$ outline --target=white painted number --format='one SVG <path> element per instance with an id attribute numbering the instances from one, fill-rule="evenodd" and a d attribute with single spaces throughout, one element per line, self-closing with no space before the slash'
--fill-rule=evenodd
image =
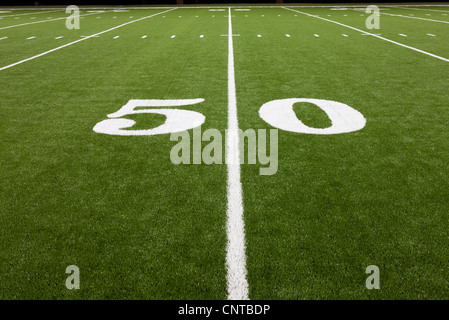
<path id="1" fill-rule="evenodd" d="M 109 119 L 101 121 L 94 126 L 93 131 L 100 133 L 112 135 L 130 136 L 145 135 L 153 135 L 180 132 L 198 127 L 204 123 L 205 119 L 204 115 L 198 112 L 186 110 L 161 108 L 155 109 L 135 109 L 139 107 L 170 107 L 191 105 L 203 102 L 205 100 L 200 98 L 198 99 L 157 100 L 156 99 L 144 100 L 131 100 L 118 111 L 108 115 Z M 122 118 L 124 116 L 134 114 L 143 114 L 146 113 L 161 114 L 166 116 L 165 123 L 155 128 L 143 130 L 122 130 L 125 128 L 131 128 L 136 122 L 133 120 Z"/>
<path id="2" fill-rule="evenodd" d="M 299 98 L 294 98 L 290 99 L 286 99 L 274 100 L 264 104 L 259 110 L 259 114 L 262 119 L 272 126 L 282 130 L 299 133 L 328 135 L 329 134 L 337 134 L 357 131 L 363 128 L 366 124 L 366 120 L 362 114 L 348 105 L 339 102 L 327 100 Z M 331 127 L 325 128 L 313 128 L 306 125 L 298 119 L 293 109 L 293 105 L 300 102 L 304 102 L 313 104 L 322 109 L 328 116 L 332 123 Z"/>

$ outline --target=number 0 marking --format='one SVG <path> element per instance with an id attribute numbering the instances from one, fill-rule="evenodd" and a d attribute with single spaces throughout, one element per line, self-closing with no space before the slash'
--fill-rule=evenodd
<path id="1" fill-rule="evenodd" d="M 361 130 L 366 125 L 366 120 L 362 114 L 348 105 L 335 101 L 316 99 L 296 98 L 286 99 L 274 100 L 266 103 L 259 109 L 259 114 L 262 119 L 272 126 L 282 130 L 299 133 L 314 134 L 321 134 L 325 135 L 351 132 Z M 313 128 L 306 125 L 298 119 L 293 109 L 293 105 L 299 102 L 305 102 L 314 104 L 325 112 L 333 124 L 327 128 Z"/>
<path id="2" fill-rule="evenodd" d="M 101 121 L 94 126 L 93 131 L 100 133 L 112 135 L 130 136 L 145 135 L 153 135 L 179 132 L 195 128 L 203 124 L 205 120 L 204 115 L 198 112 L 186 110 L 161 108 L 155 109 L 134 109 L 137 107 L 170 107 L 196 104 L 205 101 L 201 99 L 156 100 L 155 99 L 147 100 L 131 100 L 118 111 L 108 115 L 109 119 Z M 145 113 L 161 114 L 166 116 L 165 123 L 155 128 L 144 130 L 124 130 L 122 129 L 132 127 L 136 122 L 133 120 L 122 118 L 124 116 L 134 114 L 142 114 Z"/>

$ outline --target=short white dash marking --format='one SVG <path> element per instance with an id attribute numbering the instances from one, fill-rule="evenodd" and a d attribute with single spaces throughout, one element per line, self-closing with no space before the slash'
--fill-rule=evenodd
<path id="1" fill-rule="evenodd" d="M 403 37 L 407 37 L 407 35 L 405 34 L 398 34 Z"/>
<path id="2" fill-rule="evenodd" d="M 314 34 L 315 37 L 321 37 L 317 34 Z"/>
<path id="3" fill-rule="evenodd" d="M 7 37 L 4 37 L 0 38 L 0 40 L 3 40 L 9 38 Z"/>
<path id="4" fill-rule="evenodd" d="M 290 35 L 289 34 L 285 34 L 286 37 L 290 37 Z"/>
<path id="5" fill-rule="evenodd" d="M 341 34 L 345 37 L 347 37 L 349 36 L 345 34 Z"/>
<path id="6" fill-rule="evenodd" d="M 115 36 L 115 37 L 112 38 L 115 39 L 119 38 L 119 36 Z"/>
<path id="7" fill-rule="evenodd" d="M 434 37 L 436 36 L 436 35 L 428 33 L 427 35 Z"/>
<path id="8" fill-rule="evenodd" d="M 200 35 L 200 38 L 204 38 L 204 35 Z"/>
<path id="9" fill-rule="evenodd" d="M 35 36 L 30 36 L 32 37 L 28 37 L 27 40 L 34 39 L 37 37 Z"/>
<path id="10" fill-rule="evenodd" d="M 140 38 L 144 39 L 147 38 L 147 35 L 145 35 Z"/>
<path id="11" fill-rule="evenodd" d="M 60 39 L 64 37 L 62 36 L 57 36 L 59 37 L 55 37 L 55 39 Z"/>
<path id="12" fill-rule="evenodd" d="M 260 38 L 262 36 L 259 34 L 256 36 Z"/>
<path id="13" fill-rule="evenodd" d="M 177 35 L 172 35 L 171 38 L 175 38 L 176 36 Z"/>

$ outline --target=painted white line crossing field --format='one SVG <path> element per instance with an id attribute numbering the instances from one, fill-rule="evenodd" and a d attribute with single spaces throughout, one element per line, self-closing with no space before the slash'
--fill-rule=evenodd
<path id="1" fill-rule="evenodd" d="M 406 16 L 397 14 L 393 14 L 387 13 L 382 12 L 381 14 L 391 16 L 404 17 L 402 18 L 416 19 L 421 20 L 434 22 L 441 23 L 449 24 L 449 21 L 444 21 L 432 19 L 423 18 L 419 17 L 411 16 Z"/>
<path id="2" fill-rule="evenodd" d="M 2 18 L 5 17 L 11 17 L 27 15 L 31 15 L 47 13 L 58 11 L 64 11 L 62 10 L 53 10 L 49 11 L 36 12 L 28 13 L 24 13 L 20 14 L 8 15 L 4 16 L 6 15 L 1 16 Z"/>
<path id="3" fill-rule="evenodd" d="M 0 71 L 2 71 L 15 66 L 23 63 L 43 56 L 61 49 L 72 45 L 91 38 L 96 37 L 100 35 L 127 25 L 140 21 L 171 11 L 178 9 L 176 8 L 171 8 L 171 9 L 140 18 L 129 22 L 124 23 L 114 27 L 86 37 L 66 44 L 47 51 L 41 53 L 31 57 L 11 64 L 3 67 L 0 67 Z"/>
<path id="4" fill-rule="evenodd" d="M 240 161 L 236 93 L 235 80 L 232 25 L 231 9 L 229 6 L 228 29 L 228 129 L 226 133 L 226 148 L 227 178 L 227 222 L 226 226 L 227 234 L 226 260 L 228 299 L 233 300 L 245 300 L 249 299 L 249 292 L 247 278 L 244 225 L 243 216 L 243 200 L 240 169 Z"/>
<path id="5" fill-rule="evenodd" d="M 34 24 L 49 22 L 68 19 L 66 18 L 68 17 L 63 17 L 59 18 L 51 19 L 37 21 L 33 22 L 29 22 L 20 24 L 2 27 L 0 27 L 0 30 L 7 29 L 24 26 Z M 103 13 L 105 12 L 98 12 L 96 13 L 90 13 L 83 15 L 79 15 L 80 19 L 82 19 L 86 16 Z"/>
<path id="6" fill-rule="evenodd" d="M 408 49 L 427 55 L 446 62 L 449 62 L 449 59 L 431 53 L 423 50 L 418 49 L 414 47 L 403 44 L 389 39 L 372 33 L 367 32 L 362 30 L 342 23 L 315 15 L 292 9 L 287 7 L 281 7 L 283 8 L 291 11 L 300 13 L 304 15 L 332 23 L 351 29 L 359 32 L 366 35 L 370 35 L 376 38 L 389 42 Z"/>

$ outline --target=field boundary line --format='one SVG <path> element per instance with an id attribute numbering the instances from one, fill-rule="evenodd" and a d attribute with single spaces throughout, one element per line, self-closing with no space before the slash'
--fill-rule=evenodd
<path id="1" fill-rule="evenodd" d="M 296 12 L 312 17 L 319 19 L 339 25 L 356 31 L 360 32 L 364 34 L 373 36 L 374 37 L 403 47 L 417 52 L 422 53 L 446 62 L 449 62 L 449 59 L 436 55 L 426 51 L 409 46 L 390 39 L 371 33 L 362 30 L 342 23 L 332 20 L 324 18 L 307 13 L 292 9 L 285 7 L 283 7 L 284 9 Z"/>
<path id="2" fill-rule="evenodd" d="M 22 60 L 6 66 L 0 68 L 0 72 L 4 70 L 23 63 L 32 60 L 50 53 L 61 49 L 80 42 L 105 33 L 122 27 L 145 19 L 177 9 L 178 8 L 172 8 L 172 9 L 164 11 L 148 16 L 124 23 L 115 27 L 102 31 L 80 39 L 55 48 L 44 52 L 26 59 Z"/>
<path id="3" fill-rule="evenodd" d="M 382 12 L 381 11 L 381 15 L 395 16 L 407 18 L 414 19 L 424 20 L 434 22 L 444 23 L 449 24 L 449 21 L 444 21 L 432 19 L 424 18 L 421 17 L 407 16 L 397 14 L 393 14 Z"/>
<path id="4" fill-rule="evenodd" d="M 0 27 L 0 30 L 12 28 L 17 27 L 34 24 L 40 23 L 49 22 L 66 19 L 70 16 L 64 16 L 66 17 L 54 18 L 56 19 L 51 19 L 36 21 L 20 24 L 3 27 Z M 82 15 L 76 16 L 71 16 L 74 17 L 82 17 L 97 14 L 108 13 L 106 12 L 98 12 L 94 13 L 90 13 Z"/>
<path id="5" fill-rule="evenodd" d="M 226 161 L 228 174 L 227 179 L 227 221 L 226 225 L 227 235 L 226 259 L 228 300 L 249 300 L 247 276 L 245 247 L 245 239 L 243 215 L 243 202 L 240 167 L 240 158 L 237 111 L 233 43 L 232 22 L 231 7 L 229 7 L 228 28 L 228 129 L 226 132 Z"/>

